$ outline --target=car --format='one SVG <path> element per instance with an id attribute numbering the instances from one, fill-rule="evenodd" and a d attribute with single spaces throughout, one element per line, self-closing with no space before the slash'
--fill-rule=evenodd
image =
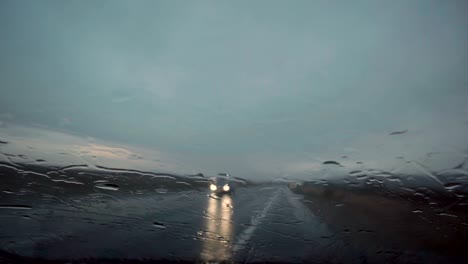
<path id="1" fill-rule="evenodd" d="M 226 176 L 221 176 L 211 177 L 210 179 L 210 183 L 209 188 L 212 193 L 219 194 L 225 194 L 232 193 L 233 191 L 233 185 L 229 175 L 224 175 Z"/>

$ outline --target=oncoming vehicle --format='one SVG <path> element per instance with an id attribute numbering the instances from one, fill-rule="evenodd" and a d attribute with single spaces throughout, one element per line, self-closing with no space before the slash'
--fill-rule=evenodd
<path id="1" fill-rule="evenodd" d="M 229 175 L 225 175 L 227 176 L 220 176 L 212 177 L 210 180 L 210 185 L 209 187 L 212 193 L 219 194 L 223 194 L 232 193 L 233 191 L 233 186 L 231 181 Z"/>

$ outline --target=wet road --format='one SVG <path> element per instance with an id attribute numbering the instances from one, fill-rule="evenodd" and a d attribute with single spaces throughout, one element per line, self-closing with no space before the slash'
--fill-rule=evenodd
<path id="1" fill-rule="evenodd" d="M 325 205 L 324 201 L 304 201 L 302 196 L 292 193 L 288 188 L 281 186 L 238 188 L 234 194 L 220 197 L 210 196 L 208 192 L 198 191 L 172 192 L 135 195 L 128 197 L 116 197 L 111 190 L 102 190 L 92 195 L 63 200 L 51 196 L 38 202 L 30 202 L 31 207 L 5 206 L 0 210 L 0 249 L 23 256 L 51 259 L 154 259 L 198 261 L 259 262 L 265 261 L 280 262 L 329 262 L 336 263 L 349 262 L 358 263 L 382 261 L 407 262 L 443 262 L 448 259 L 417 247 L 410 248 L 402 242 L 409 240 L 405 236 L 405 230 L 400 234 L 393 230 L 408 224 L 396 221 L 396 228 L 382 221 L 381 229 L 385 229 L 383 240 L 392 241 L 386 247 L 376 232 L 376 228 L 367 220 L 368 214 L 362 219 L 351 217 L 355 210 L 339 204 Z M 349 229 L 337 228 L 345 222 Z M 461 262 L 459 258 L 447 258 L 453 262 Z M 359 224 L 364 224 L 368 229 L 357 228 Z"/>
<path id="2" fill-rule="evenodd" d="M 75 198 L 72 204 L 52 199 L 49 204 L 42 202 L 31 209 L 19 208 L 3 208 L 0 212 L 2 224 L 0 228 L 2 249 L 15 252 L 21 255 L 57 259 L 82 258 L 177 259 L 187 260 L 218 261 L 228 260 L 256 262 L 266 259 L 272 260 L 297 261 L 305 258 L 319 248 L 329 246 L 330 242 L 323 238 L 330 236 L 330 232 L 325 225 L 307 209 L 297 196 L 284 187 L 253 187 L 237 189 L 235 193 L 218 197 L 211 196 L 204 192 L 193 191 L 173 193 L 158 193 L 125 199 L 113 197 L 109 192 L 102 192 L 95 197 Z"/>

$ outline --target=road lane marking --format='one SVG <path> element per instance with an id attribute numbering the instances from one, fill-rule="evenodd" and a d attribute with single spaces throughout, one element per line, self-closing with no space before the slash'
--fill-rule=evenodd
<path id="1" fill-rule="evenodd" d="M 233 253 L 235 253 L 240 250 L 244 248 L 247 245 L 253 234 L 261 222 L 266 216 L 270 210 L 272 206 L 276 201 L 281 193 L 281 189 L 279 189 L 270 199 L 267 203 L 266 205 L 259 215 L 256 215 L 252 216 L 251 221 L 251 225 L 244 230 L 238 237 L 236 242 L 233 247 Z"/>

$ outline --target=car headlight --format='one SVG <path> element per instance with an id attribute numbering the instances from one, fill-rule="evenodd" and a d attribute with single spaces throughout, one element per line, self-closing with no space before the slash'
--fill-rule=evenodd
<path id="1" fill-rule="evenodd" d="M 226 184 L 226 185 L 223 186 L 223 190 L 227 192 L 228 191 L 230 190 L 230 186 Z"/>
<path id="2" fill-rule="evenodd" d="M 217 190 L 217 186 L 213 184 L 210 184 L 210 190 L 212 191 L 216 191 Z"/>

